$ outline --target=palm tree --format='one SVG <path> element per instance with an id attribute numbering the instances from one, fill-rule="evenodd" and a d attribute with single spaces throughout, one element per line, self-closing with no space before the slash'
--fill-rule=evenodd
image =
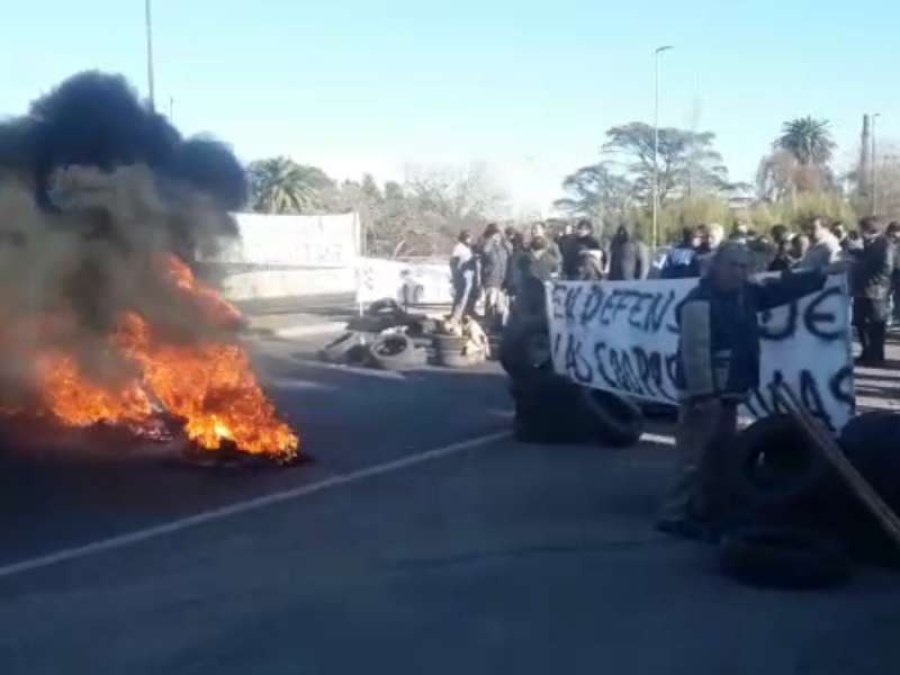
<path id="1" fill-rule="evenodd" d="M 262 213 L 299 213 L 315 208 L 319 202 L 320 192 L 331 184 L 330 179 L 320 170 L 314 167 L 300 165 L 287 157 L 276 157 L 253 162 L 248 166 L 251 188 L 251 201 L 253 210 Z"/>
<path id="2" fill-rule="evenodd" d="M 781 136 L 774 143 L 775 149 L 783 150 L 791 154 L 803 167 L 814 166 L 825 168 L 830 161 L 836 144 L 832 139 L 828 121 L 807 116 L 802 118 L 798 118 L 784 123 Z"/>

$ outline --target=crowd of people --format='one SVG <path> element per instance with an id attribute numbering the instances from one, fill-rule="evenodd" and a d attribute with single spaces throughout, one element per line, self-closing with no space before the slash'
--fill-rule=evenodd
<path id="1" fill-rule="evenodd" d="M 815 217 L 793 234 L 786 226 L 776 224 L 766 236 L 740 223 L 728 234 L 719 223 L 684 228 L 678 241 L 655 256 L 641 238 L 621 225 L 608 240 L 600 240 L 590 219 L 564 225 L 553 234 L 544 222 L 534 223 L 527 237 L 513 226 L 502 230 L 495 222 L 488 225 L 477 241 L 469 231 L 461 232 L 450 259 L 454 291 L 452 317 L 457 320 L 473 313 L 476 303 L 482 298 L 487 329 L 499 329 L 505 323 L 512 301 L 523 305 L 523 310 L 539 312 L 543 309 L 543 283 L 552 279 L 625 281 L 652 278 L 675 279 L 705 276 L 715 253 L 725 242 L 745 247 L 748 254 L 748 273 L 777 272 L 821 269 L 839 260 L 850 263 L 850 282 L 853 299 L 853 318 L 862 348 L 860 365 L 878 366 L 885 361 L 884 349 L 888 325 L 900 323 L 900 223 L 893 221 L 884 228 L 876 217 L 861 218 L 857 229 L 851 231 L 841 222 L 830 223 L 825 217 Z"/>

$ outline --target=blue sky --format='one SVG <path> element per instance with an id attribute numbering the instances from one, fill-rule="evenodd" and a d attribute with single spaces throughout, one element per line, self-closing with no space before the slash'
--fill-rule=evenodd
<path id="1" fill-rule="evenodd" d="M 880 112 L 878 135 L 885 145 L 900 137 L 900 90 L 897 86 L 899 6 L 880 0 L 828 4 L 819 0 L 707 0 L 602 2 L 597 0 L 510 1 L 306 0 L 154 0 L 157 104 L 166 110 L 172 98 L 175 123 L 186 132 L 209 131 L 232 144 L 243 159 L 284 153 L 343 177 L 370 171 L 381 179 L 401 177 L 405 165 L 486 161 L 518 205 L 547 207 L 564 173 L 596 159 L 606 129 L 614 124 L 652 119 L 652 48 L 663 43 L 676 46 L 663 60 L 661 124 L 713 130 L 734 179 L 749 180 L 784 119 L 809 114 L 830 120 L 839 145 L 838 164 L 849 163 L 857 148 L 862 112 Z M 88 67 L 120 72 L 146 92 L 142 0 L 41 0 L 4 11 L 4 38 L 0 46 L 0 113 L 21 113 L 31 99 L 71 73 Z"/>

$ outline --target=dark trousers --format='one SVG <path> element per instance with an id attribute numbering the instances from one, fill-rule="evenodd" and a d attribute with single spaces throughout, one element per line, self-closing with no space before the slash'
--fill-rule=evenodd
<path id="1" fill-rule="evenodd" d="M 870 298 L 858 297 L 853 300 L 853 322 L 856 327 L 862 350 L 860 362 L 876 364 L 885 362 L 885 351 L 886 329 L 888 311 L 887 302 Z"/>
<path id="2" fill-rule="evenodd" d="M 475 303 L 477 302 L 477 297 L 475 285 L 475 276 L 474 271 L 467 270 L 457 274 L 453 282 L 454 288 L 454 295 L 451 316 L 453 320 L 459 321 L 465 316 L 471 316 L 474 312 Z"/>

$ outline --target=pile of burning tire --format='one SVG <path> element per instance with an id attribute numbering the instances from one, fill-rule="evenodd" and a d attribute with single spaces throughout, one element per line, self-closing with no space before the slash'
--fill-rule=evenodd
<path id="1" fill-rule="evenodd" d="M 363 315 L 349 321 L 345 332 L 320 350 L 319 356 L 322 361 L 333 364 L 360 366 L 392 371 L 414 370 L 432 364 L 453 368 L 464 368 L 483 362 L 491 352 L 486 339 L 479 339 L 480 329 L 474 320 L 466 320 L 461 330 L 449 331 L 446 323 L 423 314 L 409 313 L 393 300 L 383 300 L 372 304 Z"/>

